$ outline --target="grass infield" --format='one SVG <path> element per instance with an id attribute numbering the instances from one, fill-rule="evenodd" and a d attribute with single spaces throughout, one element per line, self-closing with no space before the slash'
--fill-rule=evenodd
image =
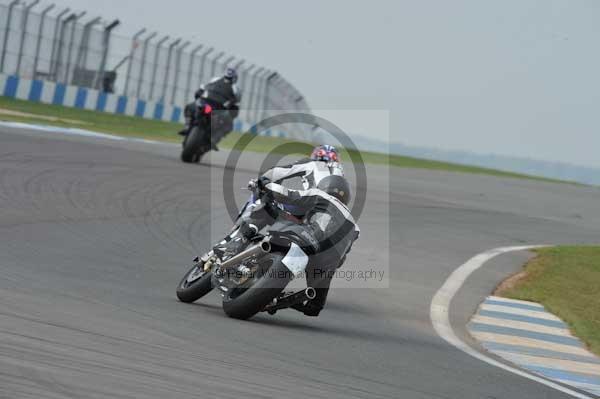
<path id="1" fill-rule="evenodd" d="M 523 273 L 514 277 L 513 281 L 508 288 L 501 290 L 498 294 L 509 298 L 537 302 L 544 305 L 546 309 L 564 320 L 571 328 L 574 334 L 582 340 L 594 354 L 600 355 L 600 246 L 563 246 L 536 250 L 537 256 L 527 264 Z"/>

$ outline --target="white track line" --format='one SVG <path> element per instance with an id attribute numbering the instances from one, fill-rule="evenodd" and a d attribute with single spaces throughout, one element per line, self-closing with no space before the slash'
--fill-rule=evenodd
<path id="1" fill-rule="evenodd" d="M 434 328 L 440 337 L 450 344 L 471 356 L 496 367 L 542 384 L 580 399 L 594 399 L 586 395 L 545 379 L 500 362 L 472 348 L 458 338 L 451 326 L 449 318 L 449 307 L 452 300 L 469 276 L 475 271 L 482 267 L 486 263 L 497 256 L 506 253 L 546 247 L 541 245 L 539 246 L 529 246 L 507 247 L 494 249 L 477 255 L 455 270 L 448 278 L 432 299 L 430 310 L 430 317 Z"/>
<path id="2" fill-rule="evenodd" d="M 118 136 L 118 135 L 103 133 L 78 128 L 58 127 L 47 125 L 28 124 L 28 123 L 0 121 L 0 127 L 5 127 L 30 130 L 31 131 L 46 133 L 55 133 L 74 136 L 90 137 L 118 141 L 139 142 L 153 144 L 164 145 L 170 143 L 153 140 L 133 137 Z"/>

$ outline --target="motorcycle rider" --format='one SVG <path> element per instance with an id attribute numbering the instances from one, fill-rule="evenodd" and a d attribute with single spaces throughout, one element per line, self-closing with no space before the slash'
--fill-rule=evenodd
<path id="1" fill-rule="evenodd" d="M 274 182 L 278 183 L 290 178 L 298 177 L 302 178 L 304 188 L 307 189 L 317 186 L 321 179 L 330 175 L 336 175 L 343 176 L 344 174 L 339 154 L 336 148 L 330 145 L 319 145 L 313 149 L 310 157 L 302 159 L 293 164 L 284 166 L 277 166 L 264 173 L 263 176 Z"/>
<path id="2" fill-rule="evenodd" d="M 319 145 L 314 148 L 309 158 L 302 159 L 290 165 L 277 166 L 266 171 L 259 177 L 280 184 L 286 180 L 298 177 L 301 178 L 304 190 L 316 188 L 323 179 L 329 176 L 345 176 L 340 156 L 336 148 L 330 145 Z M 226 252 L 235 253 L 244 244 L 243 240 L 239 240 L 238 230 L 241 230 L 241 236 L 254 234 L 274 220 L 265 212 L 263 218 L 254 218 L 250 223 L 250 215 L 261 206 L 261 201 L 257 200 L 253 203 L 247 203 L 240 213 L 238 220 L 231 233 L 213 249 L 221 255 Z M 303 210 L 288 204 L 286 211 L 299 218 L 304 216 Z"/>
<path id="3" fill-rule="evenodd" d="M 350 187 L 344 176 L 332 175 L 322 179 L 316 188 L 301 191 L 288 189 L 263 177 L 256 182 L 257 187 L 267 198 L 275 201 L 280 204 L 289 204 L 304 209 L 305 213 L 304 223 L 300 224 L 278 220 L 271 230 L 275 232 L 285 230 L 293 231 L 295 236 L 303 239 L 304 243 L 302 249 L 310 258 L 306 272 L 307 286 L 315 288 L 316 298 L 292 307 L 297 310 L 302 312 L 306 315 L 315 317 L 319 315 L 325 305 L 335 270 L 342 266 L 354 242 L 359 237 L 360 231 L 347 206 L 350 199 Z M 278 245 L 276 236 L 272 240 L 273 244 Z"/>
<path id="4" fill-rule="evenodd" d="M 310 255 L 312 260 L 306 270 L 307 286 L 314 288 L 317 294 L 314 299 L 292 307 L 308 316 L 318 316 L 325 305 L 333 275 L 336 269 L 342 266 L 353 242 L 358 238 L 359 230 L 347 207 L 350 200 L 350 188 L 345 178 L 339 155 L 335 147 L 328 145 L 321 145 L 314 148 L 310 157 L 286 166 L 277 166 L 267 171 L 258 179 L 250 181 L 249 188 L 256 193 L 266 193 L 267 202 L 260 195 L 255 202 L 248 202 L 241 212 L 237 222 L 229 235 L 205 254 L 196 260 L 206 268 L 218 259 L 222 261 L 235 255 L 263 228 L 268 225 L 274 225 L 269 229 L 272 233 L 278 231 L 282 223 L 288 223 L 287 227 L 297 231 L 296 236 L 306 241 L 302 248 Z M 302 177 L 304 190 L 288 190 L 279 183 L 294 177 Z M 297 211 L 290 215 L 290 207 Z"/>
<path id="5" fill-rule="evenodd" d="M 218 115 L 223 115 L 221 119 L 222 126 L 220 125 L 218 129 L 213 129 L 212 134 L 213 149 L 218 150 L 214 144 L 218 142 L 221 138 L 233 130 L 233 121 L 239 114 L 239 105 L 241 101 L 241 93 L 237 85 L 238 75 L 234 68 L 228 67 L 223 76 L 213 78 L 206 84 L 201 85 L 200 89 L 195 92 L 195 101 L 186 105 L 184 110 L 185 126 L 183 130 L 178 133 L 186 137 L 190 131 L 195 118 L 195 114 L 199 104 L 203 103 L 208 104 L 216 111 L 228 111 Z"/>

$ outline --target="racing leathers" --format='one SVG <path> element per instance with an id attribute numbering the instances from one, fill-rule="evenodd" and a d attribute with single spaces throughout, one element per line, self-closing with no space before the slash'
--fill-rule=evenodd
<path id="1" fill-rule="evenodd" d="M 241 93 L 237 85 L 230 80 L 224 77 L 214 77 L 209 83 L 202 85 L 198 93 L 200 98 L 207 102 L 212 106 L 218 109 L 237 111 L 239 110 L 239 104 L 241 100 Z M 237 117 L 237 114 L 233 117 Z"/>
<path id="2" fill-rule="evenodd" d="M 316 161 L 309 158 L 306 158 L 289 165 L 273 167 L 262 174 L 259 180 L 264 179 L 268 181 L 280 184 L 285 181 L 294 178 L 301 178 L 304 191 L 316 187 L 324 177 L 335 175 L 344 176 L 343 166 L 338 162 L 332 162 Z M 249 233 L 248 227 L 250 215 L 261 205 L 261 201 L 257 200 L 256 202 L 248 203 L 241 212 L 237 222 L 232 231 L 233 234 L 239 228 L 243 229 L 242 233 Z M 251 228 L 258 231 L 273 221 L 265 214 L 264 218 L 254 218 Z M 304 217 L 304 210 L 290 204 L 282 205 L 287 212 L 299 218 Z M 224 241 L 229 242 L 233 236 L 229 235 Z"/>
<path id="3" fill-rule="evenodd" d="M 277 243 L 277 236 L 291 231 L 294 237 L 303 239 L 302 250 L 308 255 L 310 260 L 306 272 L 307 286 L 315 288 L 317 297 L 305 304 L 294 307 L 308 316 L 318 316 L 325 305 L 330 285 L 336 269 L 341 267 L 354 242 L 359 236 L 360 230 L 350 213 L 349 208 L 336 198 L 319 189 L 314 188 L 300 191 L 288 189 L 277 183 L 268 183 L 262 189 L 266 197 L 280 204 L 288 204 L 303 209 L 305 213 L 304 222 L 299 224 L 282 219 L 278 219 L 270 229 L 274 242 Z"/>
<path id="4" fill-rule="evenodd" d="M 273 224 L 275 220 L 273 214 L 262 200 L 257 199 L 253 203 L 249 201 L 241 211 L 236 223 L 228 235 L 213 247 L 212 251 L 205 255 L 206 259 L 213 253 L 223 257 L 226 253 L 235 254 L 244 245 L 246 240 L 268 225 Z M 293 178 L 301 178 L 304 190 L 315 189 L 320 181 L 326 177 L 334 175 L 344 176 L 343 166 L 338 162 L 316 161 L 306 157 L 290 165 L 277 166 L 265 171 L 258 180 L 280 184 Z M 288 203 L 280 204 L 281 208 L 301 221 L 304 217 L 305 209 Z"/>
<path id="5" fill-rule="evenodd" d="M 202 104 L 209 104 L 215 112 L 212 117 L 217 117 L 218 126 L 212 126 L 212 140 L 215 144 L 224 136 L 233 130 L 233 122 L 239 113 L 239 105 L 241 101 L 241 93 L 237 85 L 230 80 L 224 77 L 215 77 L 208 83 L 202 86 L 195 94 L 195 101 L 186 105 L 184 111 L 185 125 L 184 129 L 179 134 L 187 136 L 195 120 L 197 111 Z"/>
<path id="6" fill-rule="evenodd" d="M 327 176 L 336 175 L 343 176 L 344 174 L 342 165 L 337 162 L 332 162 L 316 161 L 309 158 L 305 158 L 293 164 L 284 166 L 277 166 L 265 172 L 262 176 L 273 182 L 278 183 L 291 178 L 298 177 L 302 178 L 303 186 L 305 190 L 316 187 L 321 180 Z"/>

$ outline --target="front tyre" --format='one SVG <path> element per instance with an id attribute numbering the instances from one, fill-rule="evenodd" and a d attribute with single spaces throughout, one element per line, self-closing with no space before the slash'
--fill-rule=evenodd
<path id="1" fill-rule="evenodd" d="M 192 303 L 203 297 L 210 292 L 213 288 L 211 281 L 212 277 L 212 272 L 205 272 L 201 263 L 197 263 L 187 272 L 179 284 L 176 291 L 177 296 L 180 301 L 186 303 Z"/>
<path id="2" fill-rule="evenodd" d="M 230 317 L 242 320 L 247 320 L 263 310 L 269 303 L 281 293 L 293 278 L 292 274 L 286 266 L 281 261 L 284 257 L 279 254 L 271 254 L 272 266 L 250 287 L 240 292 L 232 291 L 225 295 L 222 305 L 225 313 Z"/>

